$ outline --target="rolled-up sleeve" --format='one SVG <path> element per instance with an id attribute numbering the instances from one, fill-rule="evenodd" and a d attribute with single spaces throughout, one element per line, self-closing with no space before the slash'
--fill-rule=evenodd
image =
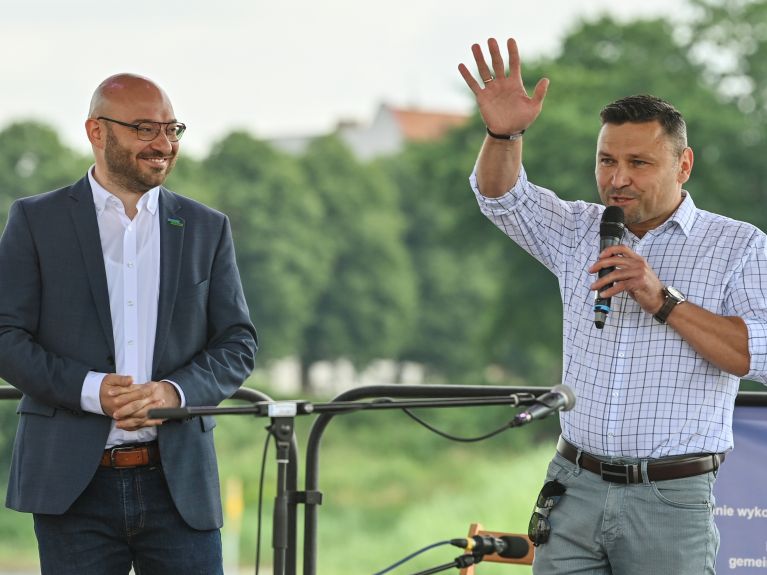
<path id="1" fill-rule="evenodd" d="M 753 227 L 748 249 L 744 253 L 742 266 L 733 279 L 733 287 L 729 296 L 731 304 L 726 311 L 730 314 L 740 316 L 744 321 L 748 331 L 748 349 L 750 356 L 750 371 L 744 378 L 767 384 L 767 235 Z"/>
<path id="2" fill-rule="evenodd" d="M 767 384 L 767 324 L 764 320 L 750 319 L 744 319 L 748 330 L 748 345 L 750 356 L 750 370 L 745 379 L 756 381 Z"/>

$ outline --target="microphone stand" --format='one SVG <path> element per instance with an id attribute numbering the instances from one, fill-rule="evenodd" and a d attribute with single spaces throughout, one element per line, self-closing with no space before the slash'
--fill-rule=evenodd
<path id="1" fill-rule="evenodd" d="M 275 573 L 285 573 L 285 565 L 288 549 L 288 504 L 289 496 L 287 488 L 287 470 L 289 462 L 289 456 L 291 441 L 294 431 L 294 417 L 273 417 L 271 425 L 266 428 L 274 438 L 276 447 L 277 477 L 277 493 L 275 499 L 273 513 L 273 533 L 272 538 L 273 542 Z"/>
<path id="2" fill-rule="evenodd" d="M 537 397 L 531 393 L 521 393 L 502 396 L 423 399 L 415 399 L 400 401 L 384 398 L 369 402 L 331 402 L 315 404 L 307 401 L 259 402 L 244 406 L 163 408 L 149 410 L 148 416 L 153 419 L 186 419 L 196 416 L 233 414 L 272 418 L 267 430 L 274 437 L 277 449 L 277 481 L 273 520 L 274 575 L 288 575 L 285 570 L 285 561 L 288 545 L 288 505 L 292 494 L 287 492 L 286 479 L 290 453 L 289 449 L 295 426 L 295 417 L 299 415 L 324 414 L 341 414 L 367 410 L 379 410 L 413 408 L 439 408 L 493 405 L 509 405 L 513 407 L 533 404 Z M 457 565 L 459 559 L 438 569 L 443 570 Z M 436 573 L 436 570 L 423 573 Z"/>
<path id="3" fill-rule="evenodd" d="M 466 554 L 456 558 L 451 562 L 447 563 L 412 574 L 415 575 L 429 575 L 443 571 L 452 568 L 463 569 L 481 562 L 483 558 L 481 555 Z"/>

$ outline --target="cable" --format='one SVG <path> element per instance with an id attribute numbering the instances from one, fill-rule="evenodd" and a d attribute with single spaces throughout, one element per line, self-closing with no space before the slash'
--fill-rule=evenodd
<path id="1" fill-rule="evenodd" d="M 388 572 L 410 560 L 420 554 L 439 546 L 451 544 L 449 540 L 445 540 L 427 546 L 407 556 L 393 564 L 381 571 L 375 573 L 372 575 L 382 575 Z"/>
<path id="2" fill-rule="evenodd" d="M 258 495 L 257 516 L 256 556 L 255 561 L 255 575 L 259 575 L 260 554 L 261 544 L 262 510 L 264 481 L 265 476 L 266 460 L 271 434 L 267 433 L 262 456 Z"/>
<path id="3" fill-rule="evenodd" d="M 436 434 L 447 439 L 455 441 L 468 443 L 481 441 L 497 435 L 511 428 L 511 421 L 503 425 L 503 426 L 481 436 L 468 438 L 455 436 L 436 428 L 424 420 L 417 416 L 408 408 L 402 408 L 402 410 L 410 417 L 418 423 Z"/>

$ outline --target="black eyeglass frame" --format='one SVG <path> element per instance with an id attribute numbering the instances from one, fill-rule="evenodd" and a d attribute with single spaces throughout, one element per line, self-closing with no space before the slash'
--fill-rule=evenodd
<path id="1" fill-rule="evenodd" d="M 99 116 L 95 120 L 103 120 L 115 123 L 126 127 L 133 128 L 136 132 L 137 138 L 142 141 L 152 141 L 157 138 L 162 130 L 163 126 L 166 126 L 164 131 L 169 141 L 174 142 L 178 142 L 186 131 L 187 126 L 183 123 L 175 121 L 171 122 L 157 122 L 148 120 L 135 123 L 129 123 L 103 116 Z M 142 125 L 147 125 L 152 127 L 152 137 L 148 139 L 142 137 L 140 129 Z M 176 126 L 176 130 L 170 131 L 167 129 L 171 126 Z"/>

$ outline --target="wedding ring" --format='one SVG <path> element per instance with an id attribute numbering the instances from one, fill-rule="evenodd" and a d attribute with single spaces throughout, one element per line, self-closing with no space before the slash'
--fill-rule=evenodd
<path id="1" fill-rule="evenodd" d="M 483 83 L 486 84 L 487 84 L 491 82 L 495 79 L 494 76 L 491 76 L 487 79 L 483 79 Z"/>

